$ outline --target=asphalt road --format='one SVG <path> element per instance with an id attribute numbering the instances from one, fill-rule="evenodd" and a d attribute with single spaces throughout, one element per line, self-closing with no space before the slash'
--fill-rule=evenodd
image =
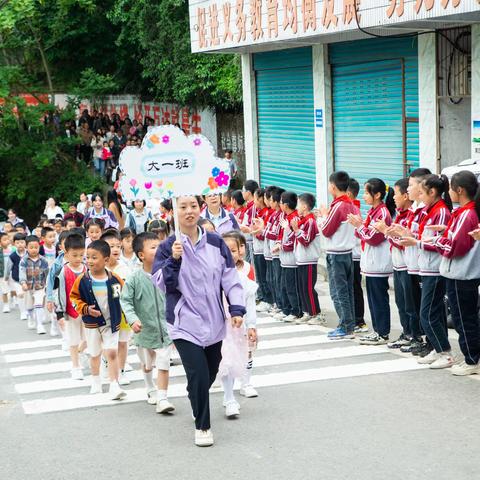
<path id="1" fill-rule="evenodd" d="M 113 404 L 106 399 L 102 405 L 80 408 L 81 402 L 89 401 L 87 381 L 79 386 L 63 385 L 70 373 L 60 369 L 69 357 L 57 357 L 61 349 L 56 345 L 5 349 L 5 343 L 49 341 L 49 335 L 39 336 L 27 330 L 14 313 L 0 316 L 0 396 L 0 478 L 6 480 L 147 479 L 171 478 L 176 480 L 191 479 L 261 478 L 270 479 L 401 479 L 470 480 L 480 477 L 478 454 L 480 443 L 480 384 L 478 378 L 455 378 L 447 371 L 432 371 L 418 366 L 414 360 L 394 354 L 381 347 L 368 351 L 353 341 L 324 343 L 326 329 L 311 327 L 298 328 L 265 320 L 259 329 L 263 346 L 258 352 L 254 373 L 260 395 L 256 400 L 239 397 L 242 413 L 237 421 L 224 418 L 221 393 L 211 394 L 212 426 L 215 437 L 215 447 L 202 449 L 193 445 L 194 428 L 188 401 L 182 393 L 171 399 L 178 410 L 170 417 L 160 416 L 143 400 Z M 331 326 L 336 322 L 328 298 L 322 295 L 321 301 Z M 144 385 L 136 379 L 126 388 L 132 400 Z M 171 382 L 174 392 L 182 392 L 184 377 L 176 373 Z M 51 370 L 36 374 L 28 373 L 35 369 Z"/>

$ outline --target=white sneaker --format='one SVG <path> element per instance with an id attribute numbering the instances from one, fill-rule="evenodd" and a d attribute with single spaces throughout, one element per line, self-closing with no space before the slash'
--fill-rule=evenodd
<path id="1" fill-rule="evenodd" d="M 20 320 L 24 321 L 28 319 L 28 316 L 26 312 L 22 312 L 20 315 Z"/>
<path id="2" fill-rule="evenodd" d="M 239 404 L 235 401 L 229 401 L 225 406 L 225 414 L 228 419 L 232 419 L 238 417 L 240 413 L 240 409 Z"/>
<path id="3" fill-rule="evenodd" d="M 118 380 L 119 385 L 130 385 L 130 381 L 126 375 L 124 371 L 121 371 L 119 375 L 119 382 Z"/>
<path id="4" fill-rule="evenodd" d="M 158 400 L 156 404 L 156 413 L 160 414 L 164 414 L 172 412 L 176 409 L 175 408 L 167 399 L 161 399 L 163 400 Z"/>
<path id="5" fill-rule="evenodd" d="M 147 392 L 147 403 L 150 405 L 156 405 L 157 403 L 157 390 L 155 389 Z"/>
<path id="6" fill-rule="evenodd" d="M 126 362 L 123 370 L 124 372 L 128 372 L 133 371 L 133 367 L 127 362 Z"/>
<path id="7" fill-rule="evenodd" d="M 292 323 L 296 321 L 297 317 L 291 314 L 283 318 L 283 321 L 287 323 Z"/>
<path id="8" fill-rule="evenodd" d="M 455 363 L 455 359 L 451 353 L 452 352 L 443 352 L 439 354 L 439 356 L 434 362 L 430 364 L 430 368 L 433 369 L 441 369 L 448 368 L 452 367 Z"/>
<path id="9" fill-rule="evenodd" d="M 46 334 L 46 330 L 43 324 L 38 324 L 36 329 L 37 333 L 38 334 L 43 335 L 41 334 Z"/>
<path id="10" fill-rule="evenodd" d="M 92 382 L 90 390 L 90 394 L 99 394 L 103 393 L 101 381 L 95 381 L 92 377 Z"/>
<path id="11" fill-rule="evenodd" d="M 30 316 L 27 316 L 27 328 L 31 330 L 35 329 L 36 327 L 36 323 L 35 319 Z"/>
<path id="12" fill-rule="evenodd" d="M 239 394 L 247 398 L 253 398 L 258 397 L 258 393 L 255 388 L 251 385 L 246 385 L 240 388 Z"/>
<path id="13" fill-rule="evenodd" d="M 79 358 L 80 364 L 84 369 L 90 368 L 90 364 L 89 357 L 86 353 L 82 352 L 80 353 L 79 354 Z"/>
<path id="14" fill-rule="evenodd" d="M 422 364 L 429 365 L 434 363 L 440 356 L 441 355 L 434 350 L 432 350 L 429 354 L 422 358 L 422 357 L 417 360 L 417 363 Z"/>
<path id="15" fill-rule="evenodd" d="M 50 336 L 54 337 L 58 336 L 60 332 L 59 332 L 57 324 L 57 322 L 52 320 L 50 330 Z"/>
<path id="16" fill-rule="evenodd" d="M 279 313 L 280 311 L 281 310 L 274 306 L 268 311 L 269 315 L 274 316 L 274 315 Z"/>
<path id="17" fill-rule="evenodd" d="M 256 307 L 256 311 L 260 313 L 265 313 L 271 310 L 271 305 L 265 302 L 260 302 Z"/>
<path id="18" fill-rule="evenodd" d="M 10 307 L 8 303 L 4 303 L 3 308 L 3 313 L 10 313 Z"/>
<path id="19" fill-rule="evenodd" d="M 119 384 L 117 383 L 119 382 L 112 382 L 111 384 L 110 382 L 109 395 L 111 400 L 120 400 L 124 398 L 127 395 L 126 392 L 121 389 Z"/>
<path id="20" fill-rule="evenodd" d="M 471 365 L 467 364 L 464 360 L 459 364 L 453 365 L 451 369 L 451 373 L 456 376 L 465 376 L 475 374 L 480 374 L 480 363 L 475 365 Z"/>
<path id="21" fill-rule="evenodd" d="M 208 430 L 195 430 L 195 445 L 201 447 L 205 447 L 212 446 L 214 443 L 213 435 L 210 429 Z"/>
<path id="22" fill-rule="evenodd" d="M 325 325 L 326 321 L 325 319 L 325 315 L 322 313 L 321 313 L 316 316 L 310 318 L 307 322 L 308 325 Z"/>
<path id="23" fill-rule="evenodd" d="M 83 380 L 84 378 L 82 368 L 78 367 L 79 368 L 72 368 L 71 373 L 71 378 L 74 380 Z"/>
<path id="24" fill-rule="evenodd" d="M 286 316 L 283 312 L 279 312 L 274 315 L 273 316 L 274 319 L 279 320 L 283 320 L 287 317 Z"/>

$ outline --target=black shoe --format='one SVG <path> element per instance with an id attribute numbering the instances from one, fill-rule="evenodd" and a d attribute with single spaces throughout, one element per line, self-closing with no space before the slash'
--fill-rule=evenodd
<path id="1" fill-rule="evenodd" d="M 418 338 L 416 339 L 412 339 L 410 345 L 400 346 L 400 351 L 404 353 L 412 353 L 417 350 L 424 346 L 423 340 Z"/>
<path id="2" fill-rule="evenodd" d="M 417 342 L 412 348 L 410 353 L 412 353 L 412 355 L 417 356 L 425 349 L 426 344 L 423 342 Z M 412 343 L 413 345 L 413 342 Z"/>
<path id="3" fill-rule="evenodd" d="M 424 357 L 428 355 L 433 349 L 432 345 L 428 343 L 426 344 L 425 344 L 424 348 L 419 352 L 418 356 L 423 358 Z"/>

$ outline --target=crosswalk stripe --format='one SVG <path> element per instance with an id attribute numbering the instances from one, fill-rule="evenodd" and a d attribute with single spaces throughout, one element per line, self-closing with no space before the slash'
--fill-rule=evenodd
<path id="1" fill-rule="evenodd" d="M 267 387 L 316 381 L 334 379 L 416 370 L 428 368 L 428 366 L 418 364 L 415 359 L 407 358 L 390 360 L 316 368 L 252 376 L 252 384 L 256 387 Z M 26 401 L 22 404 L 25 413 L 29 415 L 82 408 L 103 406 L 145 401 L 146 397 L 144 388 L 128 390 L 127 398 L 120 402 L 110 400 L 107 394 L 92 395 L 88 394 L 71 396 L 66 396 Z M 169 387 L 169 394 L 171 398 L 186 396 L 186 384 L 174 384 Z"/>
<path id="2" fill-rule="evenodd" d="M 349 346 L 349 347 L 320 350 L 293 352 L 258 356 L 254 358 L 254 368 L 301 363 L 352 357 L 389 353 L 386 348 L 383 349 L 376 346 Z M 15 385 L 15 390 L 20 394 L 29 394 L 69 389 L 84 388 L 90 386 L 91 376 L 86 376 L 84 381 L 74 380 L 70 378 L 65 378 L 27 382 L 19 383 Z M 139 370 L 125 373 L 130 382 L 143 381 L 143 373 Z M 170 367 L 170 378 L 174 378 L 184 376 L 185 372 L 182 365 Z M 108 383 L 106 379 L 104 383 Z"/>
<path id="3" fill-rule="evenodd" d="M 4 344 L 0 344 L 0 352 L 4 353 L 19 350 L 24 350 L 40 348 L 58 346 L 62 344 L 61 338 L 51 338 L 51 339 L 28 341 L 10 343 Z M 257 318 L 257 326 L 276 325 L 283 325 L 283 323 L 270 317 L 263 317 L 261 318 Z"/>
<path id="4" fill-rule="evenodd" d="M 59 349 L 53 350 L 41 350 L 33 352 L 9 354 L 4 355 L 6 363 L 15 363 L 64 358 L 69 357 L 69 352 Z M 275 327 L 259 329 L 259 346 L 268 341 L 261 341 L 262 337 L 275 335 L 296 333 L 313 332 L 323 332 L 322 327 L 317 326 L 297 325 L 286 325 L 282 327 Z M 130 346 L 129 350 L 135 350 L 136 346 Z"/>

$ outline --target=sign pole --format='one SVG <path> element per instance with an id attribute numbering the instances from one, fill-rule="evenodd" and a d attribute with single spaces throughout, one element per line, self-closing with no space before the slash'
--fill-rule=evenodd
<path id="1" fill-rule="evenodd" d="M 177 241 L 181 241 L 180 232 L 179 222 L 178 219 L 177 198 L 176 196 L 172 197 L 172 205 L 174 217 L 175 235 Z"/>

